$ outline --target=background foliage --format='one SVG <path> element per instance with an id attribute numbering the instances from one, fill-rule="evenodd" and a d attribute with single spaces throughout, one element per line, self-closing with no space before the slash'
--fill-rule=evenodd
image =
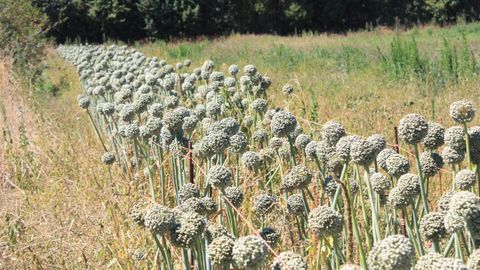
<path id="1" fill-rule="evenodd" d="M 60 0 L 56 1 L 44 0 L 32 0 L 33 4 L 47 14 L 50 20 L 49 34 L 59 42 L 75 39 L 93 42 L 102 41 L 106 38 L 125 40 L 123 41 L 151 38 L 193 37 L 203 35 L 213 36 L 232 33 L 263 33 L 290 34 L 303 31 L 333 31 L 338 32 L 366 28 L 379 25 L 408 25 L 431 21 L 441 24 L 454 22 L 460 18 L 466 21 L 474 21 L 480 17 L 480 1 L 474 0 Z"/>
<path id="2" fill-rule="evenodd" d="M 43 50 L 45 43 L 44 36 L 47 20 L 46 16 L 33 6 L 29 0 L 0 0 L 0 54 L 2 58 L 6 57 L 11 58 L 17 70 L 27 76 L 28 79 L 33 79 L 40 75 L 39 63 L 43 54 Z"/>

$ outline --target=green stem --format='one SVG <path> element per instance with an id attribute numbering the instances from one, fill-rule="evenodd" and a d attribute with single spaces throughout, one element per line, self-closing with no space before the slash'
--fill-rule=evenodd
<path id="1" fill-rule="evenodd" d="M 290 136 L 287 136 L 290 150 L 290 157 L 292 165 L 292 166 L 296 166 L 295 151 L 295 150 L 292 139 Z"/>
<path id="2" fill-rule="evenodd" d="M 429 214 L 428 205 L 427 195 L 425 191 L 425 183 L 421 167 L 419 153 L 418 144 L 415 144 L 414 146 L 416 162 L 417 168 L 418 176 L 420 180 L 420 190 L 422 202 L 423 202 L 424 214 Z"/>
<path id="3" fill-rule="evenodd" d="M 360 263 L 362 267 L 362 269 L 367 269 L 367 265 L 366 258 L 365 250 L 363 244 L 364 244 L 359 231 L 356 215 L 355 210 L 351 211 L 352 216 L 352 220 L 354 235 L 357 242 L 357 246 L 360 252 Z"/>
<path id="4" fill-rule="evenodd" d="M 468 169 L 470 169 L 472 168 L 471 164 L 472 165 L 470 149 L 470 139 L 469 137 L 467 123 L 463 123 L 464 133 L 465 133 L 466 149 L 467 159 L 468 165 Z"/>
<path id="5" fill-rule="evenodd" d="M 184 269 L 189 269 L 190 267 L 190 262 L 188 252 L 188 250 L 184 248 L 182 248 L 182 252 L 183 258 Z"/>
<path id="6" fill-rule="evenodd" d="M 338 200 L 338 198 L 341 190 L 338 186 L 331 206 L 333 208 L 335 208 Z M 340 177 L 340 179 L 343 179 L 348 167 L 348 162 L 345 162 L 343 166 L 342 171 Z"/>
<path id="7" fill-rule="evenodd" d="M 369 171 L 368 166 L 365 166 L 366 182 L 365 180 L 367 187 L 367 192 L 370 200 L 372 216 L 372 224 L 374 235 L 374 243 L 381 240 L 380 227 L 379 228 L 378 217 L 377 208 L 375 204 L 374 194 L 371 186 L 370 179 L 370 175 Z"/>
<path id="8" fill-rule="evenodd" d="M 414 245 L 415 249 L 420 256 L 422 255 L 421 249 L 416 237 L 415 236 L 411 229 L 407 211 L 406 208 L 403 208 L 402 210 L 406 220 L 407 225 L 406 228 L 408 237 L 411 239 Z"/>
<path id="9" fill-rule="evenodd" d="M 87 109 L 86 108 L 87 113 L 92 124 L 94 128 L 96 134 L 99 139 L 104 150 L 106 152 L 108 151 L 106 147 L 102 137 L 99 131 L 91 114 L 89 110 Z"/>
<path id="10" fill-rule="evenodd" d="M 163 155 L 163 151 L 161 147 L 158 147 L 158 154 L 159 162 L 160 174 L 160 178 L 162 190 L 162 201 L 163 205 L 166 205 L 166 190 L 165 173 L 163 163 L 164 160 Z"/>
<path id="11" fill-rule="evenodd" d="M 338 246 L 339 240 L 338 241 L 338 236 L 334 234 L 332 237 L 333 239 L 333 243 L 335 255 L 335 265 L 336 269 L 340 267 L 341 263 L 345 261 L 345 260 L 341 251 L 340 247 Z"/>
<path id="12" fill-rule="evenodd" d="M 412 202 L 412 220 L 414 227 L 416 236 L 415 238 L 418 243 L 420 254 L 420 255 L 424 255 L 425 253 L 423 245 L 420 239 L 419 225 L 417 220 L 416 213 L 415 203 Z"/>
<path id="13" fill-rule="evenodd" d="M 307 198 L 305 192 L 305 191 L 303 188 L 301 191 L 304 203 L 304 206 L 307 213 L 311 212 L 310 211 L 308 204 Z"/>
<path id="14" fill-rule="evenodd" d="M 434 250 L 436 253 L 440 253 L 440 245 L 438 240 L 434 240 L 432 241 L 434 249 Z"/>
<path id="15" fill-rule="evenodd" d="M 445 257 L 447 257 L 450 251 L 453 244 L 454 244 L 456 235 L 454 234 L 452 234 L 444 250 L 443 255 Z"/>
<path id="16" fill-rule="evenodd" d="M 463 252 L 461 248 L 460 239 L 460 237 L 459 232 L 455 232 L 455 257 L 459 259 L 463 260 Z"/>
<path id="17" fill-rule="evenodd" d="M 364 195 L 363 186 L 360 184 L 359 185 L 360 200 L 359 201 L 361 210 L 364 221 L 365 231 L 367 244 L 370 250 L 373 246 L 372 234 L 370 230 L 371 228 L 368 217 L 366 209 L 364 199 L 363 201 Z M 356 179 L 358 184 L 361 183 L 359 170 L 358 166 L 354 166 L 355 175 L 355 179 Z"/>
<path id="18" fill-rule="evenodd" d="M 462 231 L 459 232 L 461 239 L 461 240 L 466 250 L 467 256 L 471 255 L 469 247 L 469 243 L 467 243 L 464 232 Z"/>
<path id="19" fill-rule="evenodd" d="M 321 270 L 322 264 L 322 244 L 322 240 L 324 239 L 320 238 L 318 243 L 317 254 L 317 261 L 316 270 Z"/>

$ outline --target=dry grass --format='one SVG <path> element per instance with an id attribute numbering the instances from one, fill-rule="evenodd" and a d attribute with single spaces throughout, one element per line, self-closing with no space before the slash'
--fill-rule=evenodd
<path id="1" fill-rule="evenodd" d="M 1 157 L 0 224 L 0 269 L 62 269 L 99 268 L 132 269 L 131 256 L 134 249 L 142 240 L 142 232 L 130 228 L 130 223 L 126 222 L 129 206 L 134 197 L 129 194 L 130 187 L 124 181 L 116 180 L 113 189 L 108 186 L 109 178 L 107 168 L 102 166 L 99 160 L 102 152 L 85 114 L 76 104 L 76 96 L 80 90 L 78 80 L 73 69 L 62 64 L 60 59 L 50 55 L 54 59 L 50 63 L 50 75 L 53 81 L 62 79 L 69 82 L 69 89 L 64 89 L 61 96 L 54 98 L 40 98 L 29 95 L 14 78 L 7 63 L 3 62 L 0 66 L 2 76 L 0 98 L 4 107 L 2 127 L 8 127 L 12 134 L 8 137 L 2 136 Z M 22 125 L 27 127 L 26 138 L 20 139 L 18 129 Z M 23 124 L 20 120 L 18 108 L 23 108 Z M 28 141 L 28 147 L 24 150 L 21 144 L 22 139 Z M 27 97 L 27 101 L 22 101 L 21 96 Z"/>
<path id="2" fill-rule="evenodd" d="M 226 72 L 230 64 L 237 64 L 241 66 L 251 63 L 255 64 L 261 73 L 271 77 L 273 84 L 271 88 L 274 106 L 284 106 L 284 98 L 281 92 L 282 85 L 289 82 L 297 87 L 296 96 L 289 106 L 299 117 L 308 118 L 308 109 L 313 107 L 313 100 L 318 101 L 318 124 L 333 119 L 341 121 L 350 132 L 365 135 L 369 134 L 373 131 L 385 134 L 392 142 L 393 128 L 404 114 L 411 112 L 421 113 L 430 119 L 449 126 L 454 124 L 448 116 L 448 105 L 453 101 L 468 97 L 478 103 L 480 82 L 478 79 L 461 80 L 456 84 L 448 83 L 440 88 L 434 86 L 432 80 L 421 84 L 416 78 L 408 82 L 398 82 L 389 77 L 380 67 L 378 50 L 388 54 L 393 37 L 399 36 L 404 40 L 409 40 L 414 36 L 417 42 L 420 52 L 431 58 L 436 58 L 442 49 L 444 37 L 460 51 L 462 37 L 464 34 L 472 51 L 480 59 L 480 36 L 477 30 L 480 24 L 472 24 L 443 28 L 428 26 L 401 32 L 385 29 L 378 29 L 372 32 L 350 33 L 346 35 L 309 35 L 298 37 L 282 37 L 267 35 L 235 35 L 211 41 L 181 42 L 171 44 L 157 43 L 136 46 L 149 56 L 162 57 L 172 64 L 189 57 L 192 61 L 192 66 L 200 66 L 206 58 L 213 59 L 220 70 Z M 342 53 L 345 48 L 355 50 L 360 54 L 351 59 Z M 344 65 L 353 65 L 350 71 Z M 304 106 L 306 111 L 301 111 Z"/>

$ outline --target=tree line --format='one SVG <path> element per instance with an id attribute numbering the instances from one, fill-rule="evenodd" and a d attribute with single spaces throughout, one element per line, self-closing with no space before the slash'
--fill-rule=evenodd
<path id="1" fill-rule="evenodd" d="M 283 35 L 297 33 L 304 31 L 325 32 L 339 32 L 381 25 L 391 26 L 396 24 L 407 25 L 430 22 L 441 24 L 454 22 L 459 18 L 469 21 L 479 20 L 480 16 L 480 0 L 474 0 L 54 0 L 32 0 L 32 4 L 46 14 L 49 22 L 46 33 L 58 42 L 79 39 L 83 41 L 99 42 L 108 38 L 129 41 L 151 38 L 162 38 L 160 39 L 224 35 L 232 32 L 243 33 L 271 33 Z"/>

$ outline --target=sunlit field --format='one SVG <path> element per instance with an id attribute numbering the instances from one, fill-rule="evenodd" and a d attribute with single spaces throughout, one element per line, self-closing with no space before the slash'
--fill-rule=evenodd
<path id="1" fill-rule="evenodd" d="M 308 34 L 286 37 L 266 35 L 231 35 L 224 38 L 183 41 L 96 45 L 71 44 L 48 48 L 42 82 L 31 86 L 15 76 L 8 60 L 2 61 L 0 68 L 0 123 L 1 127 L 0 168 L 3 184 L 0 190 L 0 269 L 389 269 L 480 269 L 480 132 L 478 110 L 480 103 L 480 24 L 460 24 L 443 28 L 427 26 L 405 30 L 379 29 L 342 35 Z"/>

